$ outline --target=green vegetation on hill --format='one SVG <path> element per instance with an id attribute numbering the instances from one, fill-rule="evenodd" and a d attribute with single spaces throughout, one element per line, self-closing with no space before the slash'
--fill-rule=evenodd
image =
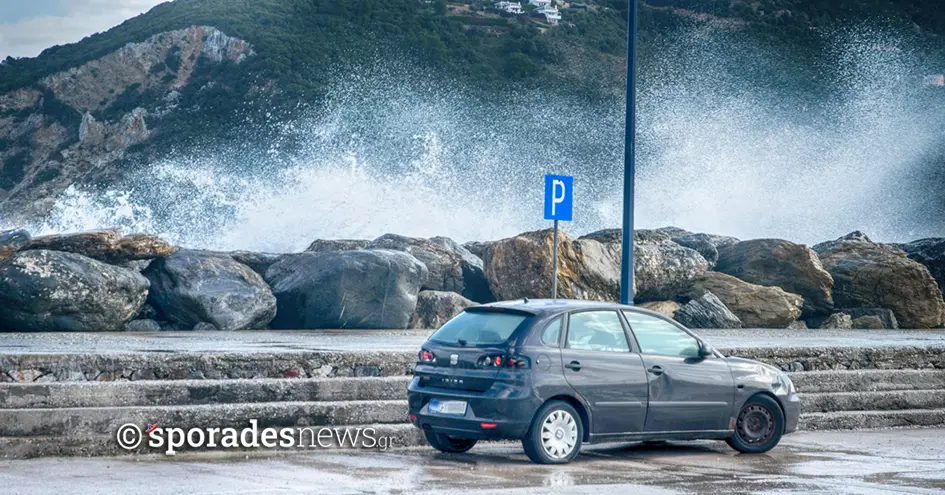
<path id="1" fill-rule="evenodd" d="M 562 25 L 550 29 L 527 16 L 513 16 L 492 11 L 490 2 L 475 0 L 452 3 L 437 0 L 178 0 L 159 6 L 104 33 L 94 35 L 78 43 L 50 48 L 34 59 L 6 59 L 0 66 L 0 93 L 36 83 L 41 78 L 101 57 L 131 42 L 140 42 L 158 33 L 198 25 L 214 26 L 228 35 L 250 42 L 257 54 L 241 63 L 200 64 L 181 96 L 179 108 L 185 110 L 166 116 L 162 134 L 175 139 L 203 135 L 231 127 L 234 115 L 251 116 L 262 99 L 247 96 L 264 85 L 274 89 L 264 101 L 265 112 L 288 111 L 302 105 L 317 105 L 340 72 L 389 58 L 405 60 L 430 73 L 442 74 L 468 87 L 494 92 L 516 86 L 562 88 L 591 96 L 613 96 L 622 93 L 627 0 L 591 0 L 564 8 Z M 809 68 L 762 79 L 774 86 L 792 88 L 798 93 L 817 94 L 817 54 L 822 51 L 813 27 L 831 26 L 851 20 L 878 19 L 910 30 L 923 43 L 941 52 L 940 34 L 945 32 L 945 10 L 938 8 L 938 0 L 770 0 L 721 2 L 714 0 L 644 0 L 640 8 L 640 47 L 641 77 L 645 82 L 651 70 L 658 74 L 660 42 L 679 28 L 709 22 L 728 26 L 789 62 L 807 59 Z M 132 86 L 110 107 L 95 116 L 109 121 L 137 106 L 149 108 L 161 96 Z M 160 69 L 174 72 L 181 62 L 179 53 L 170 53 Z M 61 108 L 52 108 L 61 119 L 75 123 L 78 116 Z M 201 108 L 199 113 L 187 114 L 186 109 Z"/>
<path id="2" fill-rule="evenodd" d="M 250 41 L 260 54 L 239 71 L 246 76 L 227 79 L 239 85 L 241 79 L 256 81 L 260 78 L 277 80 L 288 98 L 314 96 L 322 91 L 332 67 L 360 56 L 384 56 L 387 50 L 400 51 L 452 75 L 485 85 L 551 76 L 562 55 L 559 40 L 577 48 L 621 56 L 625 48 L 627 0 L 589 0 L 589 8 L 566 8 L 563 25 L 543 32 L 524 16 L 483 15 L 490 3 L 479 0 L 448 4 L 442 0 L 177 0 L 160 6 L 107 32 L 92 36 L 79 43 L 51 48 L 35 59 L 8 59 L 0 67 L 0 93 L 27 85 L 45 76 L 99 58 L 130 42 L 142 41 L 157 33 L 197 25 L 213 25 L 229 35 Z M 692 22 L 690 17 L 672 12 L 677 8 L 746 23 L 748 28 L 787 43 L 798 41 L 812 28 L 853 20 L 880 19 L 899 25 L 913 24 L 933 39 L 945 32 L 945 12 L 936 0 L 910 0 L 891 2 L 884 0 L 773 0 L 720 2 L 715 0 L 644 0 L 641 5 L 641 45 L 678 23 Z M 175 65 L 172 56 L 166 65 Z"/>

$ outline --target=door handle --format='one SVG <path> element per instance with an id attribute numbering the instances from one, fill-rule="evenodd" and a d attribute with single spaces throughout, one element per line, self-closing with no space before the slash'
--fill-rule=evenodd
<path id="1" fill-rule="evenodd" d="M 655 365 L 648 369 L 649 372 L 657 376 L 659 376 L 663 374 L 663 369 L 661 366 Z"/>
<path id="2" fill-rule="evenodd" d="M 580 362 L 577 361 L 573 361 L 565 365 L 565 367 L 574 371 L 578 371 L 582 368 Z"/>

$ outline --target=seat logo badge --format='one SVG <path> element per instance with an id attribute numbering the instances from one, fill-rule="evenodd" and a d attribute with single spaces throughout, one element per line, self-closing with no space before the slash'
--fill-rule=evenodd
<path id="1" fill-rule="evenodd" d="M 458 362 L 458 355 L 456 354 L 452 354 L 450 357 L 450 365 L 456 365 Z"/>

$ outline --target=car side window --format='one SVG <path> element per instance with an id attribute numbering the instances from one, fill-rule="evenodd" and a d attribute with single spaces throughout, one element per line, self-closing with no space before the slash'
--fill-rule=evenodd
<path id="1" fill-rule="evenodd" d="M 569 319 L 567 345 L 572 349 L 608 352 L 629 352 L 630 348 L 622 325 L 618 315 L 615 311 L 589 311 L 571 314 Z"/>
<path id="2" fill-rule="evenodd" d="M 642 353 L 689 357 L 699 357 L 699 341 L 670 322 L 645 314 L 628 311 L 623 312 L 639 345 Z"/>
<path id="3" fill-rule="evenodd" d="M 541 342 L 546 346 L 558 348 L 560 345 L 560 337 L 562 321 L 562 317 L 558 317 L 548 324 L 542 332 L 541 337 Z"/>

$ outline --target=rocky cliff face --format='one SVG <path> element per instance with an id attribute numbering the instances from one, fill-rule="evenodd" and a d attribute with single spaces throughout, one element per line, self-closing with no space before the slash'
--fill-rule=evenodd
<path id="1" fill-rule="evenodd" d="M 129 148 L 147 141 L 160 129 L 162 118 L 178 110 L 180 91 L 192 83 L 192 77 L 201 63 L 218 64 L 225 61 L 238 63 L 255 54 L 249 43 L 228 36 L 213 27 L 195 26 L 190 28 L 158 34 L 141 43 L 131 43 L 117 51 L 83 65 L 46 77 L 32 85 L 0 95 L 0 210 L 5 218 L 14 221 L 46 211 L 59 193 L 76 182 L 93 182 L 104 176 L 117 173 L 108 166 L 125 157 Z"/>

